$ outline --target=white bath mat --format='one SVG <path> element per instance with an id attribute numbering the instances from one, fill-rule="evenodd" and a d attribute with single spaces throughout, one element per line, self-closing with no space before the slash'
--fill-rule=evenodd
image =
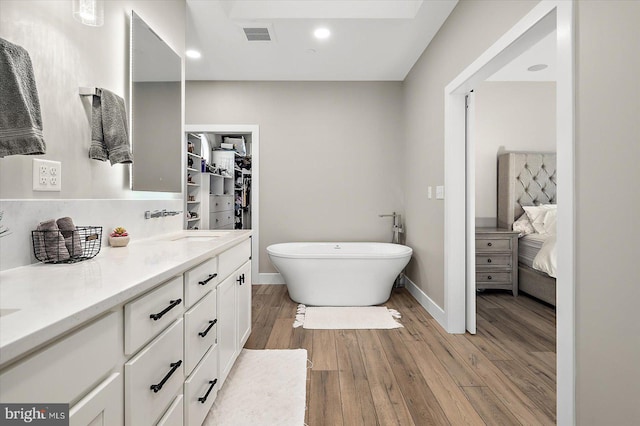
<path id="1" fill-rule="evenodd" d="M 398 311 L 384 307 L 373 306 L 361 307 L 310 307 L 300 304 L 297 311 L 296 319 L 292 327 L 296 328 L 302 325 L 306 329 L 390 329 L 403 327 L 396 319 L 402 317 Z"/>
<path id="2" fill-rule="evenodd" d="M 303 349 L 289 350 L 251 350 L 243 349 L 217 397 L 213 406 L 202 426 L 259 426 L 263 425 L 294 426 L 303 426 L 305 413 L 307 350 Z"/>

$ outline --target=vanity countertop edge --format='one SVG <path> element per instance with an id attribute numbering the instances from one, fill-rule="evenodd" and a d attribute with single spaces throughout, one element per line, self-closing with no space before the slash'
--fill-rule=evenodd
<path id="1" fill-rule="evenodd" d="M 0 272 L 0 368 L 7 366 L 21 357 L 88 322 L 120 306 L 168 280 L 250 238 L 251 230 L 226 231 L 222 237 L 198 240 L 183 237 L 208 236 L 208 231 L 198 231 L 183 231 L 164 236 L 136 241 L 123 248 L 104 247 L 95 258 L 73 264 L 33 264 Z"/>

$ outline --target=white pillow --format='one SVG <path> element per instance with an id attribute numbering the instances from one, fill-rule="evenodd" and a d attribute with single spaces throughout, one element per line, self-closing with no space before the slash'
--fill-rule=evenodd
<path id="1" fill-rule="evenodd" d="M 530 206 L 522 206 L 531 223 L 536 232 L 542 234 L 546 233 L 544 226 L 544 220 L 546 213 L 550 210 L 555 210 L 558 205 L 552 204 L 546 204 L 548 205 Z"/>
<path id="2" fill-rule="evenodd" d="M 543 221 L 543 226 L 545 233 L 555 235 L 556 233 L 557 213 L 557 209 L 551 209 L 546 212 Z"/>
<path id="3" fill-rule="evenodd" d="M 526 213 L 523 213 L 512 225 L 512 230 L 519 232 L 519 238 L 536 232 L 532 225 Z"/>

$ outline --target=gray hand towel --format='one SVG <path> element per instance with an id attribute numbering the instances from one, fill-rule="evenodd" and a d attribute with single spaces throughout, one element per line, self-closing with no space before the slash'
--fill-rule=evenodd
<path id="1" fill-rule="evenodd" d="M 23 48 L 0 38 L 0 158 L 10 155 L 43 154 L 47 151 L 43 135 L 39 100 L 31 61 L 28 52 Z"/>
<path id="2" fill-rule="evenodd" d="M 97 94 L 93 97 L 92 116 L 92 143 L 89 154 L 90 158 L 104 161 L 108 158 L 112 164 L 123 163 L 133 163 L 133 158 L 129 146 L 127 117 L 125 105 L 123 99 L 107 89 L 99 89 Z M 99 108 L 100 112 L 96 113 Z"/>
<path id="3" fill-rule="evenodd" d="M 102 127 L 102 118 L 101 99 L 99 94 L 92 96 L 92 140 L 89 152 L 89 158 L 104 161 L 108 160 L 108 152 L 104 141 Z"/>
<path id="4" fill-rule="evenodd" d="M 44 243 L 46 254 L 46 259 L 52 261 L 61 261 L 69 259 L 69 253 L 66 247 L 64 238 L 60 232 L 54 219 L 40 223 L 37 229 L 40 231 L 44 231 Z"/>
<path id="5" fill-rule="evenodd" d="M 59 218 L 56 222 L 61 234 L 64 238 L 66 247 L 71 257 L 78 256 L 82 255 L 83 251 L 80 239 L 80 233 L 77 231 L 72 219 L 69 217 L 65 217 L 63 218 Z"/>

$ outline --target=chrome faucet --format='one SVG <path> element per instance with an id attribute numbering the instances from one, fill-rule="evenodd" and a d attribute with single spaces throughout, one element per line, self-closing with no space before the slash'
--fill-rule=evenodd
<path id="1" fill-rule="evenodd" d="M 399 242 L 399 234 L 404 232 L 404 231 L 401 219 L 401 214 L 397 214 L 395 211 L 391 214 L 382 214 L 378 217 L 393 217 L 393 225 L 392 229 L 393 233 L 392 242 L 398 244 Z"/>
<path id="2" fill-rule="evenodd" d="M 165 209 L 161 210 L 154 210 L 153 212 L 149 211 L 145 211 L 144 215 L 145 219 L 160 218 L 158 217 L 174 216 L 179 214 L 183 212 L 181 211 L 168 211 Z"/>

